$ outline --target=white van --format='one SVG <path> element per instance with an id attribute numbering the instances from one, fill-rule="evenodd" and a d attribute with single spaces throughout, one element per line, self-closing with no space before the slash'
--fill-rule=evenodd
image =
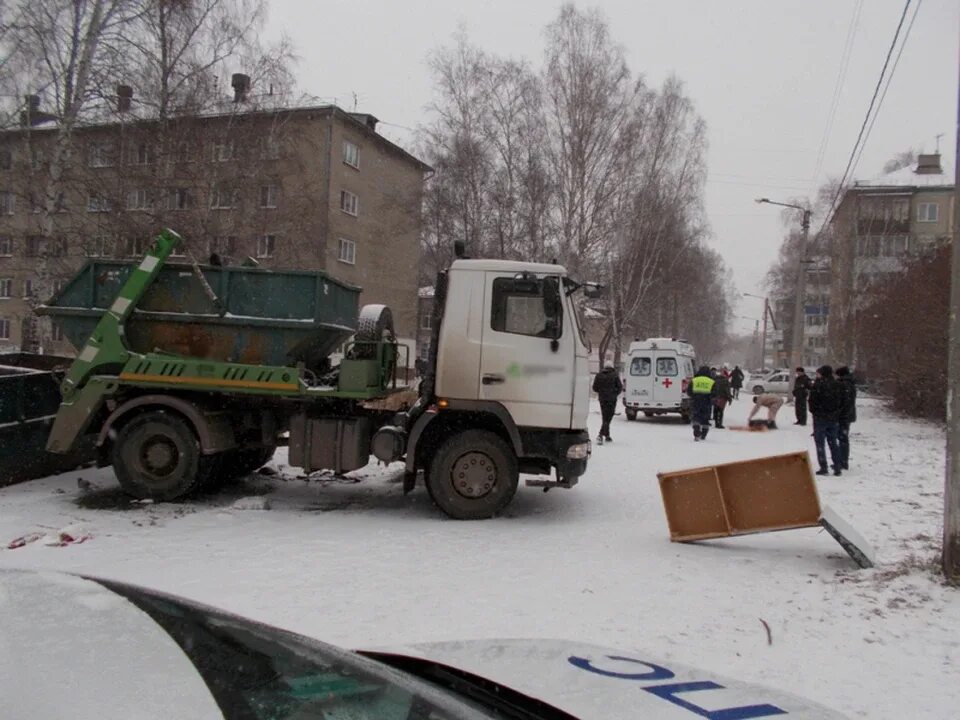
<path id="1" fill-rule="evenodd" d="M 668 338 L 650 338 L 631 343 L 625 369 L 625 390 L 624 403 L 627 420 L 634 420 L 641 411 L 648 417 L 668 413 L 679 413 L 685 422 L 690 422 L 690 400 L 686 393 L 687 387 L 696 370 L 694 347 L 684 340 Z"/>

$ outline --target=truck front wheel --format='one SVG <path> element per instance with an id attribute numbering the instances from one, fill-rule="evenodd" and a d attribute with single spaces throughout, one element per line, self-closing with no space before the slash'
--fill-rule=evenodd
<path id="1" fill-rule="evenodd" d="M 152 411 L 136 417 L 121 428 L 112 446 L 112 463 L 122 489 L 136 498 L 168 501 L 182 498 L 200 487 L 215 464 L 215 459 L 201 455 L 198 439 L 190 425 L 178 416 L 162 411 Z"/>
<path id="2" fill-rule="evenodd" d="M 493 517 L 505 508 L 516 493 L 519 477 L 517 460 L 512 450 L 504 440 L 492 432 L 475 430 L 461 433 L 443 443 L 434 457 L 426 474 L 426 485 L 432 500 L 450 517 L 463 520 L 483 519 Z"/>

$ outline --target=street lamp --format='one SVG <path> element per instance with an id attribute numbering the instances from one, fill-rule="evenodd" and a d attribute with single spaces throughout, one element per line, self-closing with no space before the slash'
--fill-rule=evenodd
<path id="1" fill-rule="evenodd" d="M 759 204 L 769 204 L 798 210 L 802 211 L 802 228 L 801 245 L 799 249 L 797 261 L 796 294 L 793 323 L 791 356 L 794 368 L 804 365 L 803 361 L 804 311 L 803 307 L 805 292 L 805 260 L 807 249 L 811 212 L 808 208 L 794 204 L 773 201 L 767 198 L 758 198 L 754 200 Z"/>

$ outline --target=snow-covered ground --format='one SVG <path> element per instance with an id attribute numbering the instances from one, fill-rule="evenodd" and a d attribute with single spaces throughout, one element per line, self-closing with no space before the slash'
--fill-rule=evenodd
<path id="1" fill-rule="evenodd" d="M 867 400 L 853 434 L 852 470 L 841 478 L 819 478 L 820 498 L 847 519 L 877 549 L 878 568 L 860 571 L 824 530 L 808 529 L 685 545 L 669 543 L 655 472 L 813 447 L 808 428 L 792 427 L 792 406 L 781 410 L 781 430 L 764 434 L 714 430 L 706 443 L 693 443 L 690 429 L 673 419 L 627 422 L 622 415 L 614 419 L 612 444 L 596 448 L 586 477 L 571 491 L 522 488 L 504 518 L 478 522 L 451 522 L 434 508 L 422 487 L 405 497 L 400 490 L 400 466 L 354 473 L 363 483 L 333 478 L 305 481 L 288 468 L 278 477 L 259 477 L 188 504 L 131 504 L 118 492 L 110 470 L 75 472 L 0 490 L 0 547 L 31 532 L 48 535 L 19 549 L 0 549 L 0 566 L 51 568 L 124 580 L 179 594 L 350 648 L 442 639 L 501 637 L 561 637 L 649 652 L 658 656 L 803 695 L 858 718 L 954 719 L 960 696 L 960 591 L 943 586 L 934 573 L 941 530 L 944 436 L 935 426 L 893 418 Z M 727 424 L 743 423 L 750 400 L 742 399 L 728 411 Z M 54 544 L 63 528 L 84 543 Z M 761 619 L 771 627 L 771 644 Z"/>

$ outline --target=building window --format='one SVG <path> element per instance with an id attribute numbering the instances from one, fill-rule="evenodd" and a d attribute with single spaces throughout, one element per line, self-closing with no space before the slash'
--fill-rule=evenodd
<path id="1" fill-rule="evenodd" d="M 53 321 L 52 326 L 52 340 L 59 342 L 64 340 L 64 334 L 62 328 L 59 323 Z"/>
<path id="2" fill-rule="evenodd" d="M 279 158 L 280 152 L 280 147 L 279 140 L 274 136 L 271 135 L 266 137 L 260 138 L 259 145 L 260 150 L 259 154 L 261 159 L 275 160 Z"/>
<path id="3" fill-rule="evenodd" d="M 42 238 L 39 236 L 27 236 L 25 244 L 25 257 L 39 257 L 40 253 Z"/>
<path id="4" fill-rule="evenodd" d="M 5 318 L 0 318 L 0 339 L 5 340 L 10 340 L 10 323 L 9 319 Z"/>
<path id="5" fill-rule="evenodd" d="M 359 146 L 352 142 L 347 140 L 345 140 L 343 144 L 343 162 L 355 168 L 359 169 Z"/>
<path id="6" fill-rule="evenodd" d="M 67 238 L 63 237 L 58 238 L 51 238 L 47 244 L 49 257 L 65 257 L 68 253 L 68 243 Z"/>
<path id="7" fill-rule="evenodd" d="M 94 168 L 101 167 L 108 167 L 112 165 L 112 148 L 109 144 L 103 143 L 92 144 L 89 148 L 89 166 Z"/>
<path id="8" fill-rule="evenodd" d="M 127 198 L 127 210 L 147 210 L 151 208 L 151 203 L 149 191 L 141 188 L 129 191 Z"/>
<path id="9" fill-rule="evenodd" d="M 0 215 L 12 215 L 15 210 L 15 197 L 13 193 L 8 191 L 0 192 Z"/>
<path id="10" fill-rule="evenodd" d="M 260 187 L 260 208 L 270 208 L 272 209 L 277 207 L 277 201 L 279 193 L 279 188 L 275 185 L 264 185 Z"/>
<path id="11" fill-rule="evenodd" d="M 31 153 L 31 166 L 34 171 L 38 171 L 42 170 L 44 163 L 44 154 L 42 150 L 38 149 L 33 149 Z"/>
<path id="12" fill-rule="evenodd" d="M 0 170 L 8 170 L 12 169 L 13 159 L 12 151 L 5 149 L 0 150 Z"/>
<path id="13" fill-rule="evenodd" d="M 152 164 L 153 158 L 150 146 L 146 143 L 141 143 L 131 148 L 130 159 L 131 164 L 140 165 L 147 165 Z"/>
<path id="14" fill-rule="evenodd" d="M 13 253 L 13 242 L 11 236 L 0 236 L 0 257 L 10 257 Z"/>
<path id="15" fill-rule="evenodd" d="M 167 206 L 169 210 L 185 210 L 193 207 L 193 197 L 187 188 L 177 188 L 169 190 Z"/>
<path id="16" fill-rule="evenodd" d="M 236 205 L 237 197 L 237 192 L 234 188 L 220 186 L 222 187 L 214 187 L 211 194 L 211 200 L 210 205 L 211 209 L 231 209 Z"/>
<path id="17" fill-rule="evenodd" d="M 340 207 L 342 211 L 353 216 L 358 216 L 358 197 L 354 194 L 348 191 L 341 191 L 340 198 Z"/>
<path id="18" fill-rule="evenodd" d="M 216 254 L 223 256 L 231 256 L 235 254 L 236 248 L 236 236 L 219 236 L 211 238 L 208 244 L 208 250 L 211 255 Z"/>
<path id="19" fill-rule="evenodd" d="M 87 240 L 84 244 L 84 253 L 86 257 L 107 257 L 110 255 L 109 242 L 109 237 L 105 236 L 97 236 Z"/>
<path id="20" fill-rule="evenodd" d="M 425 362 L 429 361 L 430 349 L 430 342 L 427 338 L 419 345 L 419 356 L 421 360 Z"/>
<path id="21" fill-rule="evenodd" d="M 939 218 L 939 203 L 918 203 L 917 222 L 938 222 Z"/>
<path id="22" fill-rule="evenodd" d="M 420 325 L 421 329 L 426 330 L 432 330 L 432 312 L 427 311 L 427 312 L 422 313 Z"/>
<path id="23" fill-rule="evenodd" d="M 23 298 L 28 299 L 35 297 L 35 290 L 34 285 L 32 279 L 25 279 L 23 285 Z"/>
<path id="24" fill-rule="evenodd" d="M 355 264 L 356 254 L 356 243 L 350 239 L 340 238 L 339 243 L 339 247 L 338 260 L 351 265 Z"/>
<path id="25" fill-rule="evenodd" d="M 124 253 L 126 257 L 139 257 L 145 254 L 146 247 L 148 243 L 147 239 L 142 237 L 127 237 L 124 242 Z"/>
<path id="26" fill-rule="evenodd" d="M 234 144 L 232 140 L 222 140 L 213 142 L 213 162 L 226 162 L 234 159 Z"/>
<path id="27" fill-rule="evenodd" d="M 10 278 L 2 278 L 0 281 L 0 299 L 6 299 L 10 298 L 12 294 L 13 280 Z"/>
<path id="28" fill-rule="evenodd" d="M 276 240 L 275 235 L 267 234 L 259 237 L 257 241 L 256 256 L 258 258 L 270 258 L 274 256 L 276 244 Z"/>
<path id="29" fill-rule="evenodd" d="M 89 194 L 87 202 L 87 212 L 96 213 L 110 212 L 110 202 L 105 196 L 97 194 Z"/>
<path id="30" fill-rule="evenodd" d="M 177 144 L 173 156 L 174 163 L 185 163 L 192 162 L 193 156 L 189 142 L 181 142 Z"/>

